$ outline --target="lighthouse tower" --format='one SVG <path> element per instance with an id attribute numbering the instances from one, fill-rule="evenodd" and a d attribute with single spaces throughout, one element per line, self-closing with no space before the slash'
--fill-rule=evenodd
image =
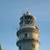
<path id="1" fill-rule="evenodd" d="M 20 24 L 19 22 L 20 27 L 16 34 L 18 35 L 16 36 L 20 39 L 16 42 L 16 44 L 19 48 L 19 50 L 38 50 L 39 44 L 40 46 L 40 43 L 38 39 L 38 38 L 40 34 L 38 27 L 36 25 L 36 20 L 35 16 L 32 16 L 29 12 L 25 12 L 27 13 L 24 13 L 20 19 Z"/>

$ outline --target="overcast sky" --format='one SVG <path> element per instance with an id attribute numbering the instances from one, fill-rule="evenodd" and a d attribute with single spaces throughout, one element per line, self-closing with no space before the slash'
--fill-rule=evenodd
<path id="1" fill-rule="evenodd" d="M 36 16 L 37 21 L 36 19 L 37 25 L 39 27 L 40 31 L 40 35 L 39 39 L 41 44 L 39 48 L 39 50 L 50 50 L 50 0 L 0 0 L 0 43 L 2 46 L 2 50 L 18 50 L 18 47 L 16 46 L 16 42 L 18 39 L 16 35 L 17 30 L 19 27 L 20 18 L 22 15 L 22 13 L 28 11 L 29 8 L 29 12 L 34 16 Z"/>

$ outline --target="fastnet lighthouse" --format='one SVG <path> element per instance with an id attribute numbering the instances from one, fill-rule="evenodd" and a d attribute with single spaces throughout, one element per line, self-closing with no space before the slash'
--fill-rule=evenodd
<path id="1" fill-rule="evenodd" d="M 24 13 L 20 19 L 20 23 L 19 24 L 20 26 L 19 31 L 18 29 L 16 34 L 19 39 L 16 43 L 16 44 L 19 48 L 19 50 L 38 50 L 39 44 L 40 46 L 40 42 L 39 42 L 38 38 L 40 34 L 39 29 L 36 25 L 36 17 L 31 15 L 29 12 L 25 12 L 27 13 Z"/>

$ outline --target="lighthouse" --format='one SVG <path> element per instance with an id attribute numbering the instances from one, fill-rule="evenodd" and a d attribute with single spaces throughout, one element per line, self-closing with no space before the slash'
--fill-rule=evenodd
<path id="1" fill-rule="evenodd" d="M 26 13 L 25 13 L 21 16 L 19 26 L 20 24 L 19 31 L 18 29 L 16 34 L 19 39 L 16 43 L 16 44 L 19 48 L 19 50 L 38 50 L 38 48 L 40 45 L 39 39 L 38 38 L 40 34 L 39 28 L 37 27 L 36 22 L 36 17 L 32 15 L 27 11 Z"/>

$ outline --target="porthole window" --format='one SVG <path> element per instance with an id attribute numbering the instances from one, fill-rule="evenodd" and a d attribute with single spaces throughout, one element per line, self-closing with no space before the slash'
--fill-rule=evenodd
<path id="1" fill-rule="evenodd" d="M 35 46 L 36 45 L 32 44 L 32 48 L 35 48 Z"/>
<path id="2" fill-rule="evenodd" d="M 25 38 L 27 38 L 27 33 L 25 33 Z"/>
<path id="3" fill-rule="evenodd" d="M 21 45 L 20 44 L 19 49 L 21 49 Z"/>

